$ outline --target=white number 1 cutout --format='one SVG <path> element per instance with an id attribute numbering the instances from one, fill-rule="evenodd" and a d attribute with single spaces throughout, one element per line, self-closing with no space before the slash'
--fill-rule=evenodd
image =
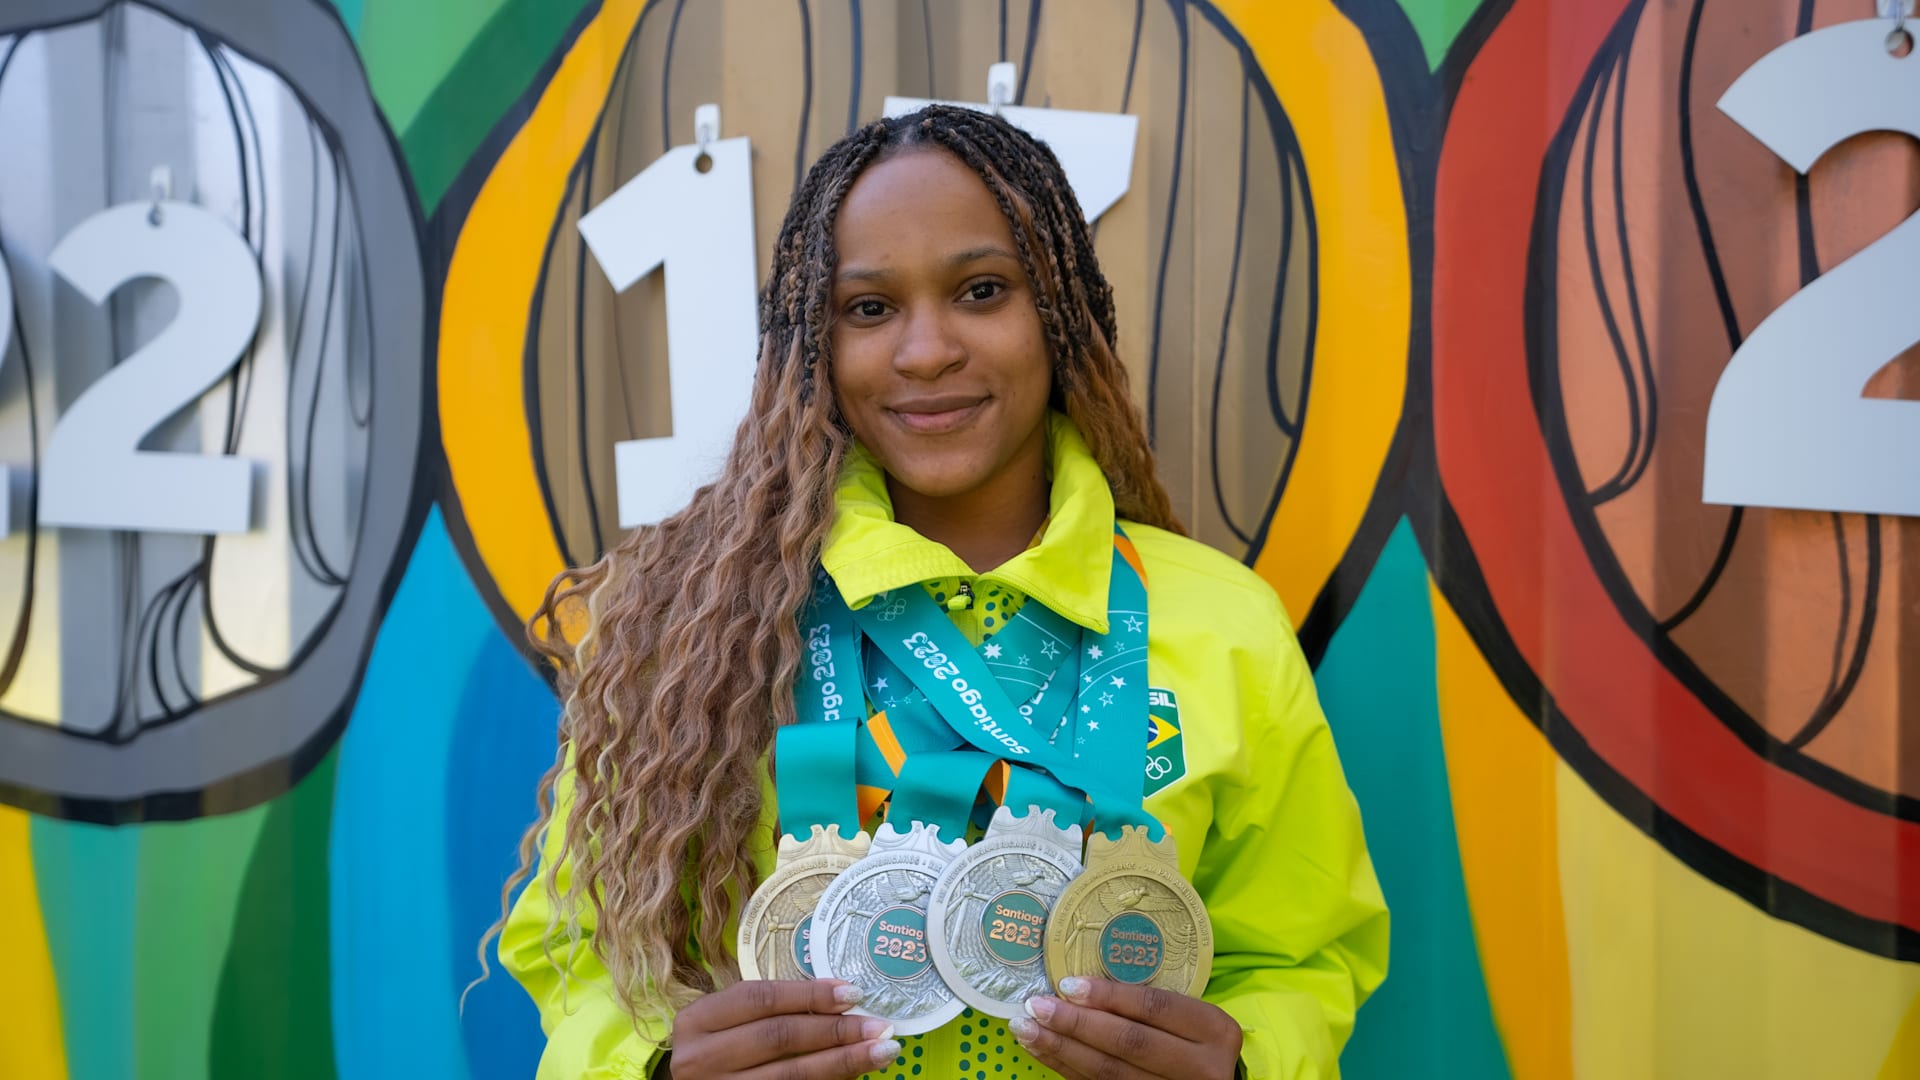
<path id="1" fill-rule="evenodd" d="M 672 435 L 616 443 L 615 458 L 619 520 L 622 528 L 655 523 L 685 507 L 696 489 L 716 477 L 749 404 L 757 353 L 756 274 L 749 139 L 740 137 L 672 148 L 582 218 L 578 228 L 615 290 L 621 292 L 656 269 L 664 269 Z M 696 166 L 703 152 L 710 159 L 705 173 Z"/>
<path id="2" fill-rule="evenodd" d="M 1920 215 L 1916 215 L 1795 294 L 1759 325 L 1730 361 L 1715 390 L 1707 417 L 1703 493 L 1708 503 L 1920 516 L 1920 402 L 1863 398 L 1864 386 L 1881 367 L 1920 340 L 1920 306 L 1912 301 L 1913 274 L 1920 265 Z M 1734 82 L 1718 106 L 1801 174 L 1841 141 L 1867 131 L 1888 130 L 1920 138 L 1920 56 L 1895 58 L 1885 44 L 1889 21 L 1866 20 L 1833 26 L 1797 38 L 1764 57 Z"/>

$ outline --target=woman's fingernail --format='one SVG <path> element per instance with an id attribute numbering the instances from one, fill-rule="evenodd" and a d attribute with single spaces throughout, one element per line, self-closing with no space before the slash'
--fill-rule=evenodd
<path id="1" fill-rule="evenodd" d="M 890 1022 L 878 1018 L 865 1020 L 862 1025 L 862 1037 L 867 1040 L 891 1038 L 894 1032 L 894 1027 Z"/>
<path id="2" fill-rule="evenodd" d="M 1036 997 L 1026 1000 L 1025 1007 L 1029 1015 L 1043 1023 L 1047 1023 L 1051 1021 L 1058 1007 L 1058 1001 L 1049 997 Z"/>
<path id="3" fill-rule="evenodd" d="M 1059 988 L 1062 995 L 1070 999 L 1079 1000 L 1087 996 L 1091 989 L 1090 981 L 1081 977 L 1068 977 L 1060 981 Z"/>
<path id="4" fill-rule="evenodd" d="M 897 1041 L 888 1039 L 874 1044 L 870 1051 L 871 1059 L 876 1066 L 886 1065 L 895 1061 L 900 1054 L 901 1044 Z"/>
<path id="5" fill-rule="evenodd" d="M 1009 1020 L 1008 1027 L 1018 1041 L 1024 1045 L 1029 1043 L 1038 1033 L 1038 1025 L 1029 1018 L 1017 1016 Z"/>
<path id="6" fill-rule="evenodd" d="M 835 987 L 833 993 L 835 1001 L 843 1004 L 854 1005 L 860 1003 L 864 997 L 864 991 L 859 987 L 852 984 L 844 984 Z"/>

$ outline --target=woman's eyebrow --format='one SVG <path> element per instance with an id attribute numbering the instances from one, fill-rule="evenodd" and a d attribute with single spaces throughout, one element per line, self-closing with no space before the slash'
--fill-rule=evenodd
<path id="1" fill-rule="evenodd" d="M 947 268 L 955 268 L 986 259 L 998 257 L 1017 261 L 1017 256 L 1006 248 L 995 245 L 984 245 L 961 251 L 947 257 L 944 261 Z M 894 279 L 898 275 L 891 269 L 852 266 L 839 268 L 834 278 L 839 282 L 885 283 Z"/>
<path id="2" fill-rule="evenodd" d="M 1000 257 L 1017 260 L 1013 253 L 996 245 L 987 245 L 968 249 L 950 256 L 946 261 L 949 267 L 955 267 L 988 258 Z"/>
<path id="3" fill-rule="evenodd" d="M 837 282 L 888 282 L 896 276 L 893 271 L 883 268 L 865 268 L 856 266 L 839 268 L 835 276 Z"/>

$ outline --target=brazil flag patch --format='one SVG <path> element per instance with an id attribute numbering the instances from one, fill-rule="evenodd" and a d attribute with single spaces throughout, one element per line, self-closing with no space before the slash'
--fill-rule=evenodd
<path id="1" fill-rule="evenodd" d="M 1149 708 L 1149 737 L 1146 751 L 1144 796 L 1152 796 L 1185 775 L 1187 767 L 1177 699 L 1172 691 L 1151 687 L 1148 692 Z"/>

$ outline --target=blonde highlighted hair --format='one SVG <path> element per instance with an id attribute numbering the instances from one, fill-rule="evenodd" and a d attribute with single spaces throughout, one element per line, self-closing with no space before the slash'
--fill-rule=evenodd
<path id="1" fill-rule="evenodd" d="M 591 904 L 593 942 L 625 1007 L 639 1019 L 657 1018 L 739 977 L 725 929 L 757 882 L 751 837 L 763 814 L 759 767 L 776 727 L 793 721 L 792 685 L 803 653 L 797 620 L 834 514 L 834 490 L 853 436 L 838 413 L 829 381 L 834 222 L 846 193 L 867 166 L 918 148 L 950 153 L 977 173 L 1007 217 L 1032 291 L 1053 364 L 1053 404 L 1075 421 L 1108 479 L 1120 517 L 1179 530 L 1113 345 L 1116 333 L 1111 289 L 1098 267 L 1089 228 L 1052 151 L 996 116 L 934 105 L 911 115 L 870 123 L 829 148 L 806 175 L 783 222 L 760 303 L 760 352 L 750 406 L 719 479 L 698 491 L 686 509 L 657 525 L 634 530 L 595 564 L 557 577 L 527 627 L 533 646 L 555 666 L 564 706 L 558 756 L 539 786 L 540 818 L 520 842 L 521 865 L 502 892 L 503 915 L 513 890 L 532 874 L 547 829 L 559 827 L 572 886 L 562 893 L 551 861 L 528 886 L 548 889 L 555 918 L 547 939 L 579 943 L 582 912 Z M 553 785 L 571 768 L 574 810 L 553 821 Z M 585 629 L 571 642 L 566 627 Z"/>

